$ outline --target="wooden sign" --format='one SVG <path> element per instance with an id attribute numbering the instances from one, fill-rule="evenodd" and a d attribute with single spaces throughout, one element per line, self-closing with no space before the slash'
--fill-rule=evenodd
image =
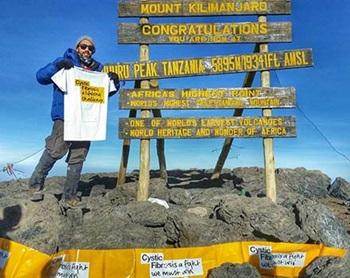
<path id="1" fill-rule="evenodd" d="M 296 103 L 295 98 L 295 88 L 269 88 L 257 87 L 255 88 L 236 88 L 190 89 L 160 89 L 156 90 L 148 89 L 123 89 L 120 91 L 119 106 L 120 109 L 134 109 L 138 110 L 143 109 L 222 109 L 245 108 L 288 108 L 295 107 Z"/>
<path id="2" fill-rule="evenodd" d="M 198 58 L 167 60 L 127 63 L 105 64 L 103 72 L 116 72 L 121 80 L 131 80 L 154 79 L 176 77 L 194 76 L 244 72 L 267 70 L 292 68 L 309 67 L 313 65 L 312 53 L 312 49 L 300 49 L 294 50 L 272 52 L 247 54 L 239 55 L 217 56 L 213 56 Z"/>
<path id="3" fill-rule="evenodd" d="M 244 23 L 195 23 L 143 24 L 141 25 L 129 23 L 123 23 L 119 24 L 118 33 L 118 43 L 166 44 L 196 44 L 219 43 L 249 43 L 272 42 L 291 42 L 291 23 L 287 22 L 262 23 L 256 22 L 246 22 Z"/>
<path id="4" fill-rule="evenodd" d="M 296 126 L 294 117 L 228 117 L 226 118 L 119 118 L 119 138 L 124 139 L 134 139 L 141 138 L 145 139 L 154 138 L 180 138 L 184 139 L 205 138 L 249 137 L 296 137 Z"/>
<path id="5" fill-rule="evenodd" d="M 234 15 L 249 15 L 284 14 L 290 14 L 291 10 L 291 5 L 290 0 L 166 0 L 150 0 L 146 1 L 140 0 L 120 0 L 118 8 L 118 17 L 137 17 L 160 16 L 173 16 L 177 17 L 186 16 L 211 16 Z"/>

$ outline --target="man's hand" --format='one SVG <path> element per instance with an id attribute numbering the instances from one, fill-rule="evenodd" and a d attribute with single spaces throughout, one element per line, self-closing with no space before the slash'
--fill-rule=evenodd
<path id="1" fill-rule="evenodd" d="M 74 65 L 72 61 L 68 59 L 64 59 L 56 63 L 56 66 L 58 69 L 59 70 L 63 68 L 65 69 L 69 69 L 73 67 L 74 67 Z"/>
<path id="2" fill-rule="evenodd" d="M 109 72 L 108 74 L 109 78 L 113 81 L 116 88 L 117 88 L 118 85 L 119 87 L 119 78 L 118 74 L 117 74 L 113 72 Z"/>
<path id="3" fill-rule="evenodd" d="M 113 72 L 108 72 L 108 76 L 114 83 L 116 90 L 117 91 L 113 91 L 109 93 L 109 97 L 113 96 L 119 89 L 120 87 L 120 82 L 118 74 L 117 74 Z"/>

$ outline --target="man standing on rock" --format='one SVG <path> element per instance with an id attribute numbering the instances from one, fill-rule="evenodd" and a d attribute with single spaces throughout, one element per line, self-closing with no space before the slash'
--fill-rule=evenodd
<path id="1" fill-rule="evenodd" d="M 80 201 L 77 195 L 77 190 L 82 170 L 83 164 L 87 156 L 90 145 L 90 141 L 81 140 L 69 141 L 65 140 L 64 127 L 64 114 L 66 114 L 64 107 L 68 105 L 67 100 L 64 95 L 65 92 L 57 84 L 53 83 L 52 77 L 62 69 L 69 70 L 75 66 L 91 72 L 102 72 L 103 65 L 91 57 L 96 52 L 95 44 L 92 38 L 88 36 L 82 36 L 77 41 L 75 45 L 75 49 L 70 48 L 64 53 L 63 57 L 58 58 L 39 70 L 36 76 L 39 83 L 44 85 L 53 84 L 53 99 L 51 113 L 51 117 L 53 121 L 52 133 L 46 139 L 45 149 L 29 181 L 29 188 L 32 193 L 31 201 L 41 201 L 43 198 L 43 191 L 45 179 L 57 160 L 61 159 L 68 153 L 66 160 L 68 165 L 67 170 L 67 174 L 62 199 L 64 202 L 64 206 L 72 208 L 79 206 Z M 108 73 L 107 81 L 112 81 L 114 91 L 109 91 L 108 97 L 114 95 L 120 87 L 118 75 L 114 73 Z"/>

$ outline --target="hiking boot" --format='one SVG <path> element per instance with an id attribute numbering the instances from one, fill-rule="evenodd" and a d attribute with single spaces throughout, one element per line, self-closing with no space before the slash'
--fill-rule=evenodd
<path id="1" fill-rule="evenodd" d="M 81 201 L 77 198 L 71 198 L 73 199 L 63 200 L 62 202 L 62 206 L 67 209 L 68 208 L 74 209 L 75 208 L 81 208 L 82 206 L 82 205 Z"/>
<path id="2" fill-rule="evenodd" d="M 30 200 L 34 202 L 36 202 L 43 201 L 44 197 L 43 188 L 39 187 L 30 187 L 29 190 L 29 194 L 31 195 Z"/>

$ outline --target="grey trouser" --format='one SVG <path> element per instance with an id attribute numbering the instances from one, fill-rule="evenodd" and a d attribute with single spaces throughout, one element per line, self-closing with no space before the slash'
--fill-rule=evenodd
<path id="1" fill-rule="evenodd" d="M 72 164 L 83 163 L 87 156 L 89 149 L 90 145 L 90 141 L 64 141 L 64 122 L 61 120 L 55 120 L 54 123 L 51 135 L 46 138 L 46 149 L 48 153 L 53 159 L 58 160 L 65 156 L 69 150 L 69 152 L 66 161 L 68 164 Z"/>
<path id="2" fill-rule="evenodd" d="M 68 153 L 66 160 L 68 164 L 66 181 L 64 187 L 64 199 L 70 199 L 76 197 L 77 190 L 83 163 L 87 156 L 90 145 L 90 141 L 64 141 L 64 124 L 62 120 L 55 120 L 54 123 L 51 135 L 46 138 L 46 144 L 45 149 L 30 179 L 29 184 L 30 187 L 39 188 L 43 188 L 46 177 L 54 165 L 56 161 L 62 158 Z"/>

